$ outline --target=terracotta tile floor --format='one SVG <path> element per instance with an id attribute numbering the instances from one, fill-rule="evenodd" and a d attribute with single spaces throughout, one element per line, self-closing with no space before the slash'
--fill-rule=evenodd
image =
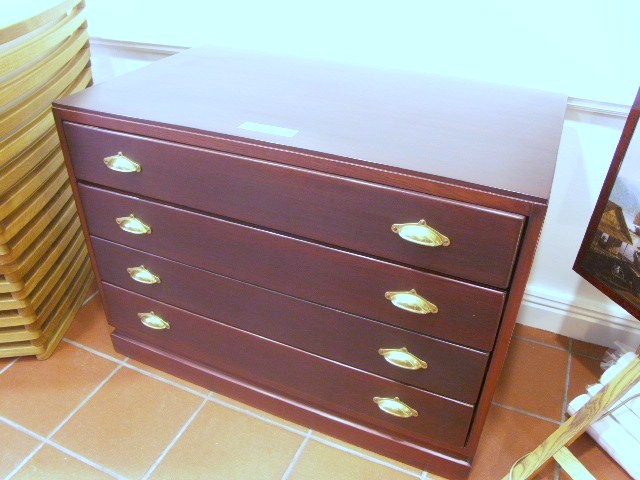
<path id="1" fill-rule="evenodd" d="M 365 480 L 437 479 L 441 478 L 264 413 L 119 355 L 113 350 L 100 300 L 97 296 L 86 303 L 56 353 L 43 363 L 30 358 L 0 360 L 0 479 L 138 479 Z M 563 419 L 567 401 L 584 391 L 600 374 L 599 360 L 605 349 L 531 328 L 518 326 L 478 451 L 470 479 L 479 480 L 501 479 L 508 471 L 510 464 L 545 438 Z M 583 436 L 570 448 L 598 478 L 610 480 L 630 478 L 587 436 Z M 538 478 L 550 480 L 568 478 L 551 464 Z"/>

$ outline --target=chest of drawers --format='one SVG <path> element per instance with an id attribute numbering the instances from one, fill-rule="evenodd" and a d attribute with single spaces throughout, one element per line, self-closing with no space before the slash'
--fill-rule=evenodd
<path id="1" fill-rule="evenodd" d="M 56 103 L 53 110 L 109 322 L 114 326 L 113 343 L 120 352 L 294 421 L 453 479 L 468 474 L 507 349 L 546 209 L 566 100 L 563 96 L 447 78 L 204 48 L 171 57 Z"/>

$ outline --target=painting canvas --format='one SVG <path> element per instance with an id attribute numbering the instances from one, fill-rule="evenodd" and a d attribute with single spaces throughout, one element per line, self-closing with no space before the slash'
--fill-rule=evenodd
<path id="1" fill-rule="evenodd" d="M 640 318 L 640 128 L 636 128 L 640 114 L 640 91 L 632 108 L 584 239 L 574 267 L 577 272 L 637 318 Z"/>

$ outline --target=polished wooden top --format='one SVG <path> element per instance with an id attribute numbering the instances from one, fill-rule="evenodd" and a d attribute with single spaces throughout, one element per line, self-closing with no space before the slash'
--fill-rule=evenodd
<path id="1" fill-rule="evenodd" d="M 420 73 L 293 57 L 286 57 L 202 46 L 156 62 L 149 66 L 95 86 L 58 102 L 63 107 L 244 138 L 295 148 L 327 153 L 531 196 L 544 200 L 549 197 L 566 104 L 566 96 L 527 89 Z"/>

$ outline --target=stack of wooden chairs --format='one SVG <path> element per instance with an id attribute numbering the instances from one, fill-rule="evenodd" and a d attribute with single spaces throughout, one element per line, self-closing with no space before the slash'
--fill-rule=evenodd
<path id="1" fill-rule="evenodd" d="M 51 111 L 51 101 L 83 89 L 91 83 L 88 36 L 83 1 L 67 0 L 27 18 L 9 20 L 12 24 L 0 26 L 0 357 L 31 355 L 43 360 L 52 354 L 86 297 L 93 282 L 92 272 Z M 16 2 L 14 8 L 24 3 L 26 9 L 31 2 Z"/>

